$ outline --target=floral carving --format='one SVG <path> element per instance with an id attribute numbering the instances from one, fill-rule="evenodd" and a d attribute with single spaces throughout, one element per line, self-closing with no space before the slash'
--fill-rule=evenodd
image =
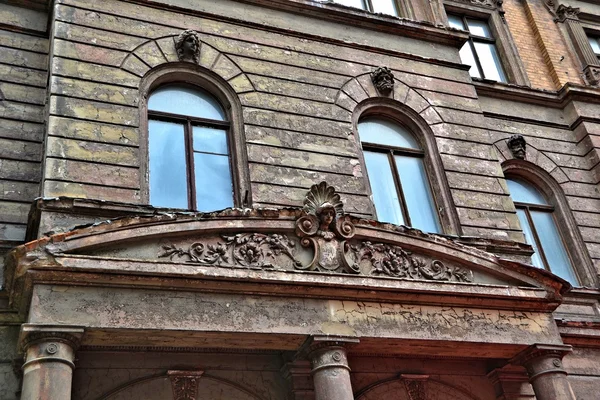
<path id="1" fill-rule="evenodd" d="M 163 251 L 158 257 L 168 257 L 172 260 L 176 257 L 188 257 L 190 262 L 194 263 L 231 265 L 258 268 L 275 268 L 270 261 L 280 254 L 286 254 L 298 267 L 302 264 L 295 258 L 294 251 L 295 243 L 285 236 L 280 234 L 268 234 L 254 233 L 244 234 L 240 233 L 233 236 L 222 236 L 223 241 L 213 244 L 193 243 L 186 250 L 171 244 L 163 245 Z"/>
<path id="2" fill-rule="evenodd" d="M 178 58 L 181 61 L 194 62 L 192 63 L 198 64 L 200 55 L 200 43 L 197 32 L 193 30 L 185 30 L 176 38 L 175 46 Z"/>
<path id="3" fill-rule="evenodd" d="M 473 281 L 473 272 L 464 268 L 447 266 L 439 260 L 425 261 L 412 255 L 411 252 L 405 250 L 398 246 L 394 246 L 380 243 L 374 244 L 367 241 L 358 246 L 352 246 L 353 251 L 359 260 L 369 260 L 372 265 L 371 274 L 378 275 L 386 275 L 392 277 L 411 279 L 419 279 L 439 281 L 446 281 L 469 282 Z"/>
<path id="4" fill-rule="evenodd" d="M 386 95 L 390 93 L 393 89 L 394 85 L 394 76 L 390 69 L 386 67 L 379 67 L 372 72 L 371 73 L 371 79 L 375 87 L 379 93 Z"/>

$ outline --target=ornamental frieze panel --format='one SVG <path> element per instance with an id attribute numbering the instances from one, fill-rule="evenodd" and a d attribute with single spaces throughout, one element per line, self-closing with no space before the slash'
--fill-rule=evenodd
<path id="1" fill-rule="evenodd" d="M 295 234 L 252 232 L 246 232 L 229 235 L 207 235 L 190 242 L 185 240 L 179 243 L 169 240 L 163 241 L 157 255 L 159 259 L 195 264 L 225 267 L 271 270 L 310 271 L 329 273 L 400 278 L 405 279 L 456 282 L 473 282 L 473 272 L 466 268 L 425 255 L 418 255 L 399 245 L 354 239 L 356 228 L 350 217 L 343 214 L 343 203 L 333 187 L 323 182 L 313 186 L 306 196 L 302 214 L 295 220 Z"/>

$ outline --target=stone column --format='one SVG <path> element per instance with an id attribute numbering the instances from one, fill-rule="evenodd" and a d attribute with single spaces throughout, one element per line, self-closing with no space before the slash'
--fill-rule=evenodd
<path id="1" fill-rule="evenodd" d="M 311 364 L 311 373 L 314 385 L 315 400 L 354 400 L 350 377 L 350 369 L 348 363 L 345 345 L 352 343 L 358 343 L 358 339 L 354 338 L 322 336 L 320 337 L 315 336 L 308 341 L 307 354 Z"/>
<path id="2" fill-rule="evenodd" d="M 537 400 L 577 400 L 567 379 L 567 373 L 562 364 L 562 358 L 572 351 L 572 347 L 567 345 L 551 345 L 537 344 L 531 346 L 513 359 L 512 363 L 524 366 L 526 369 Z"/>
<path id="3" fill-rule="evenodd" d="M 74 367 L 75 353 L 84 332 L 83 327 L 65 326 L 53 326 L 24 324 L 21 329 L 20 344 L 25 353 L 25 362 L 23 366 L 23 384 L 20 400 L 71 400 L 72 374 Z"/>

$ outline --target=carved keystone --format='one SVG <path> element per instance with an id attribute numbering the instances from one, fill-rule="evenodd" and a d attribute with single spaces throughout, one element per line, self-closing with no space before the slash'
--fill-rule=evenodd
<path id="1" fill-rule="evenodd" d="M 175 46 L 177 54 L 179 61 L 190 62 L 197 64 L 199 63 L 200 53 L 200 42 L 197 33 L 193 30 L 184 30 L 178 37 L 175 42 Z"/>
<path id="2" fill-rule="evenodd" d="M 170 370 L 167 374 L 170 378 L 173 394 L 173 400 L 196 400 L 199 380 L 205 371 L 190 371 Z"/>
<path id="3" fill-rule="evenodd" d="M 394 88 L 394 76 L 390 69 L 382 66 L 378 68 L 371 72 L 371 79 L 375 87 L 379 93 L 387 96 Z"/>
<path id="4" fill-rule="evenodd" d="M 521 134 L 517 134 L 510 137 L 507 142 L 507 146 L 511 152 L 513 156 L 518 159 L 524 159 L 526 156 L 526 140 Z"/>

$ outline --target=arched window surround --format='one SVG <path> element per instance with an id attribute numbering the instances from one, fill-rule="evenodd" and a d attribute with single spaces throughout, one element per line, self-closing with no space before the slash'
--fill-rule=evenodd
<path id="1" fill-rule="evenodd" d="M 554 207 L 553 215 L 557 224 L 568 253 L 572 261 L 574 270 L 581 286 L 588 287 L 597 287 L 597 281 L 592 262 L 576 222 L 574 218 L 565 195 L 558 182 L 547 172 L 534 164 L 524 160 L 512 159 L 514 160 L 505 161 L 502 165 L 505 176 L 509 178 L 515 178 L 523 180 L 541 192 L 549 203 Z"/>
<path id="2" fill-rule="evenodd" d="M 415 111 L 409 107 L 395 100 L 378 97 L 364 100 L 357 105 L 353 113 L 353 131 L 358 148 L 361 148 L 361 142 L 358 130 L 360 120 L 370 117 L 380 117 L 391 121 L 407 129 L 416 140 L 424 152 L 424 164 L 442 230 L 441 234 L 456 235 L 461 235 L 461 229 L 457 212 L 452 197 L 434 135 L 426 121 Z M 361 149 L 358 154 L 366 184 L 366 192 L 372 197 L 371 186 L 366 167 L 364 155 Z M 377 215 L 373 203 L 372 208 L 373 215 Z"/>
<path id="3" fill-rule="evenodd" d="M 213 72 L 200 66 L 189 63 L 170 63 L 161 65 L 149 71 L 142 79 L 140 86 L 140 175 L 141 201 L 148 204 L 150 199 L 149 189 L 148 136 L 148 100 L 151 93 L 159 87 L 169 84 L 183 84 L 198 88 L 208 93 L 217 99 L 223 107 L 230 123 L 228 139 L 234 194 L 234 207 L 251 207 L 252 201 L 243 118 L 242 107 L 238 96 L 225 80 Z"/>

